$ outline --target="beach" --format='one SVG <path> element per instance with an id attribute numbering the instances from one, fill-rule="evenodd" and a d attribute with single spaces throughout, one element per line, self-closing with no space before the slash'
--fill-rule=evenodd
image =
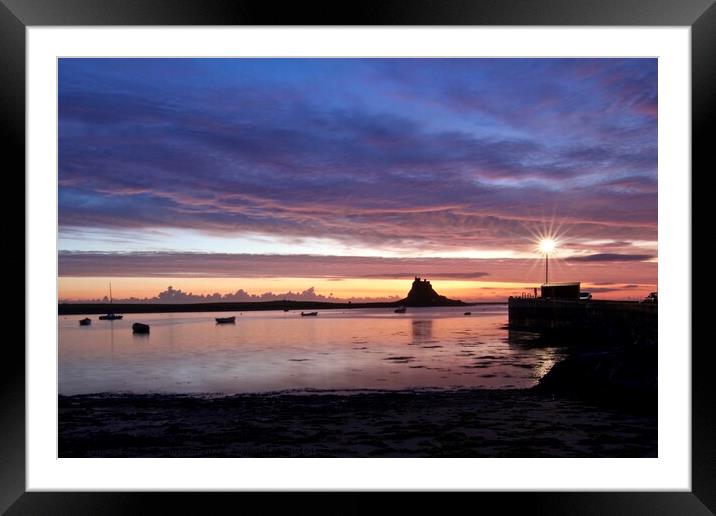
<path id="1" fill-rule="evenodd" d="M 531 389 L 496 390 L 476 389 L 445 392 L 412 391 L 341 393 L 324 392 L 221 396 L 161 395 L 95 395 L 63 396 L 59 397 L 59 457 L 451 457 L 655 457 L 657 453 L 657 419 L 655 411 L 646 406 L 642 409 L 628 408 Z"/>

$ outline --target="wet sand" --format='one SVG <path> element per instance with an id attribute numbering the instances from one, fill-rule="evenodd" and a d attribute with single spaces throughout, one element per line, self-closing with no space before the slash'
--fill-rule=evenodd
<path id="1" fill-rule="evenodd" d="M 657 418 L 654 409 L 615 406 L 533 389 L 516 390 L 462 390 L 446 392 L 415 391 L 346 393 L 283 393 L 225 396 L 151 395 L 99 395 L 59 396 L 59 457 L 657 457 Z"/>

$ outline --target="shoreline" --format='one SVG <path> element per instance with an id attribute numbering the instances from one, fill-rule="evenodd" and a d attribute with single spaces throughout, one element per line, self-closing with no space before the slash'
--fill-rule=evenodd
<path id="1" fill-rule="evenodd" d="M 229 302 L 207 303 L 165 304 L 135 303 L 113 303 L 110 307 L 109 303 L 58 303 L 58 315 L 93 315 L 107 313 L 110 308 L 112 312 L 126 314 L 149 313 L 213 312 L 236 311 L 260 311 L 283 310 L 336 309 L 395 308 L 403 305 L 403 301 L 389 302 L 363 303 L 344 303 L 297 301 L 267 301 L 263 302 Z M 417 306 L 407 306 L 411 308 L 433 308 L 483 306 L 496 305 L 507 306 L 507 301 L 503 302 L 485 302 L 465 303 L 458 305 Z"/>

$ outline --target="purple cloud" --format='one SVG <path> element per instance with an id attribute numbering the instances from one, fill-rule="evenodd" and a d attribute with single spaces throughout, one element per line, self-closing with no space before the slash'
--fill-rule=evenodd
<path id="1" fill-rule="evenodd" d="M 228 236 L 260 233 L 278 238 L 327 238 L 368 247 L 396 246 L 428 251 L 491 248 L 528 249 L 525 237 L 542 226 L 546 216 L 557 213 L 570 232 L 583 239 L 656 240 L 656 59 L 385 60 L 102 60 L 62 59 L 59 71 L 59 220 L 61 237 L 71 231 L 125 229 L 140 232 L 155 229 L 188 229 Z"/>
<path id="2" fill-rule="evenodd" d="M 597 254 L 583 256 L 577 256 L 569 257 L 565 260 L 572 262 L 617 262 L 640 261 L 645 261 L 653 258 L 656 256 L 645 254 L 625 254 L 603 253 Z"/>
<path id="3" fill-rule="evenodd" d="M 60 277 L 154 277 L 177 278 L 264 278 L 307 277 L 329 279 L 405 279 L 407 283 L 416 275 L 436 280 L 449 280 L 507 282 L 536 282 L 541 280 L 541 264 L 538 260 L 518 259 L 417 258 L 400 258 L 310 255 L 299 254 L 287 255 L 208 253 L 138 252 L 130 253 L 60 252 L 58 263 Z M 618 267 L 603 267 L 604 260 L 583 260 L 575 262 L 568 260 L 555 260 L 552 266 L 552 274 L 564 280 L 584 280 L 605 285 L 635 281 L 644 284 L 655 283 L 658 263 L 627 260 Z"/>

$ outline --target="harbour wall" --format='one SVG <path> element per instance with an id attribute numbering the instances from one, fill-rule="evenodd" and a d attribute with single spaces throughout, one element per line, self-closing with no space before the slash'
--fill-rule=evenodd
<path id="1" fill-rule="evenodd" d="M 511 297 L 508 301 L 508 320 L 509 328 L 572 336 L 585 340 L 600 339 L 606 337 L 636 343 L 656 343 L 658 324 L 658 303 L 650 303 L 597 300 L 583 300 Z"/>

